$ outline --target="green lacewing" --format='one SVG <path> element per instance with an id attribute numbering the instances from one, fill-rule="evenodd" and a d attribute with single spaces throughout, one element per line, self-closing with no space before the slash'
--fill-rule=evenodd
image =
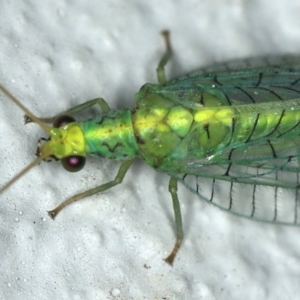
<path id="1" fill-rule="evenodd" d="M 170 176 L 169 189 L 172 197 L 176 229 L 176 243 L 166 261 L 172 264 L 183 239 L 182 221 L 177 191 L 178 180 L 202 199 L 222 209 L 244 217 L 266 222 L 294 225 L 299 225 L 299 183 L 300 105 L 300 56 L 280 56 L 233 61 L 208 67 L 167 82 L 164 68 L 171 56 L 171 49 L 168 32 L 164 30 L 163 34 L 167 49 L 158 66 L 157 71 L 158 84 L 145 84 L 135 96 L 136 102 L 134 108 L 111 110 L 103 98 L 98 98 L 79 105 L 55 117 L 47 118 L 38 118 L 19 102 L 11 93 L 1 86 L 1 91 L 26 113 L 28 122 L 36 122 L 49 134 L 49 139 L 41 139 L 36 152 L 37 159 L 2 187 L 2 192 L 31 168 L 42 161 L 61 160 L 64 167 L 70 171 L 79 171 L 84 165 L 86 155 L 90 154 L 121 161 L 121 165 L 115 179 L 92 189 L 71 197 L 48 213 L 53 219 L 66 205 L 111 188 L 121 182 L 135 157 L 139 157 L 152 167 Z M 78 113 L 96 104 L 103 110 L 96 118 L 77 123 L 71 115 Z M 45 124 L 53 122 L 53 128 Z"/>

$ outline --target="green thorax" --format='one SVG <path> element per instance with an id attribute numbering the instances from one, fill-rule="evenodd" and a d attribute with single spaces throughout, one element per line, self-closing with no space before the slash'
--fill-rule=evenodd
<path id="1" fill-rule="evenodd" d="M 130 110 L 121 109 L 123 110 L 108 111 L 110 112 L 101 114 L 95 118 L 79 123 L 85 137 L 86 149 L 86 153 L 100 156 L 105 158 L 121 160 L 131 159 L 138 155 L 138 150 L 136 140 L 132 129 L 131 112 Z"/>
<path id="2" fill-rule="evenodd" d="M 150 165 L 160 169 L 164 161 L 170 154 L 176 150 L 177 146 L 189 132 L 193 120 L 193 116 L 188 109 L 185 109 L 182 105 L 178 105 L 171 100 L 173 99 L 168 99 L 157 93 L 162 85 L 155 85 L 147 84 L 142 87 L 139 93 L 136 94 L 137 105 L 132 111 L 132 123 L 139 149 L 139 155 Z"/>

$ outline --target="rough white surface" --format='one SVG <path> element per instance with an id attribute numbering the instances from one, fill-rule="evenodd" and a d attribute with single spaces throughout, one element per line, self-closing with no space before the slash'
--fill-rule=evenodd
<path id="1" fill-rule="evenodd" d="M 173 268 L 162 261 L 174 244 L 174 224 L 170 197 L 167 190 L 168 178 L 163 174 L 159 174 L 139 161 L 133 165 L 122 185 L 68 207 L 53 222 L 45 212 L 76 193 L 112 179 L 117 171 L 118 163 L 92 158 L 82 172 L 71 174 L 64 171 L 59 164 L 42 164 L 34 169 L 0 196 L 0 299 L 203 299 L 296 299 L 300 293 L 300 229 L 262 224 L 232 216 L 206 204 L 180 186 L 180 195 L 184 224 L 185 240 Z M 110 1 L 50 1 L 39 1 L 2 1 L 0 13 L 0 82 L 38 116 L 53 115 L 82 102 L 100 96 L 106 99 L 112 108 L 131 107 L 134 102 L 134 93 L 146 82 L 156 82 L 155 69 L 164 47 L 159 31 L 163 29 L 171 29 L 175 56 L 168 70 L 168 76 L 183 73 L 212 62 L 242 57 L 274 53 L 300 53 L 300 2 L 291 0 L 226 1 L 222 0 Z M 33 159 L 38 137 L 45 135 L 36 125 L 23 126 L 23 112 L 1 94 L 0 99 L 0 128 L 1 138 L 0 151 L 1 185 Z"/>

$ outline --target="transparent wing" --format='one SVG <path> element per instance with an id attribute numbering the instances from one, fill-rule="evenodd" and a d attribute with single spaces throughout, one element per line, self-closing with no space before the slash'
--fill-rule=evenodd
<path id="1" fill-rule="evenodd" d="M 179 104 L 189 107 L 200 105 L 205 107 L 210 106 L 218 105 L 236 105 L 280 101 L 289 100 L 299 98 L 300 94 L 300 56 L 275 56 L 270 58 L 259 58 L 243 60 L 237 60 L 201 69 L 181 77 L 171 80 L 165 88 L 161 90 L 161 93 L 170 98 L 175 94 L 177 95 Z M 212 95 L 216 97 L 215 101 L 210 100 Z M 198 97 L 195 97 L 196 92 L 198 93 Z"/>
<path id="2" fill-rule="evenodd" d="M 247 218 L 252 218 L 259 221 L 295 225 L 300 225 L 300 202 L 299 187 L 300 181 L 299 174 L 300 170 L 299 161 L 299 156 L 300 138 L 287 141 L 283 150 L 282 142 L 265 142 L 255 146 L 247 147 L 246 146 L 231 150 L 231 159 L 228 161 L 228 153 L 222 153 L 216 163 L 208 160 L 186 159 L 178 162 L 184 174 L 179 175 L 169 174 L 175 177 L 193 192 L 206 201 L 211 203 L 222 209 Z"/>

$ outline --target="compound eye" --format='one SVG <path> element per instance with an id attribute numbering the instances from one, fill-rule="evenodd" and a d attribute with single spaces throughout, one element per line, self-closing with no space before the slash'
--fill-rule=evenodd
<path id="1" fill-rule="evenodd" d="M 62 116 L 58 116 L 55 120 L 53 124 L 54 129 L 55 128 L 58 128 L 65 125 L 69 123 L 75 122 L 75 119 L 73 117 L 66 115 L 60 115 Z"/>
<path id="2" fill-rule="evenodd" d="M 61 162 L 64 168 L 65 169 L 70 172 L 75 172 L 79 171 L 84 167 L 86 160 L 86 158 L 82 156 L 69 156 L 71 157 L 66 157 L 62 159 L 61 158 Z"/>

